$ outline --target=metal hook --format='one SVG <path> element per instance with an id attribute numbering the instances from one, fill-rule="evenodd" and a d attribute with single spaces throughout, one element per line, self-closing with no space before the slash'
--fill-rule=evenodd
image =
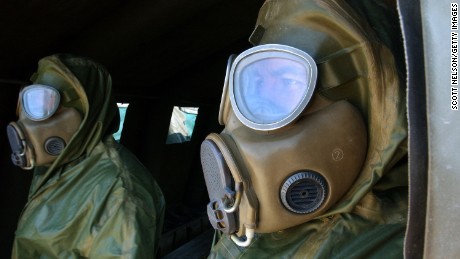
<path id="1" fill-rule="evenodd" d="M 231 206 L 230 207 L 226 207 L 228 206 L 227 204 L 223 204 L 223 210 L 227 213 L 233 213 L 238 207 L 240 203 L 242 195 L 242 190 L 241 186 L 242 184 L 241 182 L 237 182 L 236 184 L 235 182 L 235 192 L 236 190 L 235 200 Z"/>
<path id="2" fill-rule="evenodd" d="M 241 239 L 236 235 L 235 234 L 231 235 L 231 240 L 237 245 L 241 247 L 246 247 L 250 245 L 254 237 L 254 229 L 250 228 L 246 228 L 245 233 L 246 239 L 245 241 L 241 241 Z"/>

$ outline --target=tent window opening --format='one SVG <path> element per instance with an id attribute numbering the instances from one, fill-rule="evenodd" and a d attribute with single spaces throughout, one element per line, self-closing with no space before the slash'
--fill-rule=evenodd
<path id="1" fill-rule="evenodd" d="M 166 144 L 184 143 L 185 142 L 190 141 L 192 136 L 195 124 L 196 118 L 198 114 L 198 107 L 182 107 L 174 106 L 169 127 L 168 134 L 166 141 Z"/>
<path id="2" fill-rule="evenodd" d="M 120 123 L 119 128 L 117 132 L 113 134 L 113 136 L 118 143 L 120 140 L 123 128 L 124 121 L 127 109 L 128 109 L 129 103 L 117 103 L 118 109 L 119 109 L 120 119 Z"/>

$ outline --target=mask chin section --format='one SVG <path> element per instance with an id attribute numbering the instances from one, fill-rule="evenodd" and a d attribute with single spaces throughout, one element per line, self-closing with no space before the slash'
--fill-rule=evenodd
<path id="1" fill-rule="evenodd" d="M 32 158 L 29 166 L 26 150 L 26 143 L 22 133 L 18 127 L 14 123 L 10 123 L 7 127 L 7 134 L 12 152 L 11 157 L 13 164 L 22 168 L 22 169 L 29 170 L 34 167 L 34 163 Z"/>

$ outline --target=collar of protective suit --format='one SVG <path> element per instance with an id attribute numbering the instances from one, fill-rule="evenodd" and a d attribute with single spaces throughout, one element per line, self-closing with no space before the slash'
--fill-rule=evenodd
<path id="1" fill-rule="evenodd" d="M 64 150 L 54 162 L 51 166 L 47 167 L 36 168 L 29 196 L 32 197 L 49 184 L 48 180 L 55 175 L 63 172 L 67 163 L 78 160 L 90 155 L 96 145 L 101 141 L 103 137 L 113 133 L 118 129 L 119 119 L 119 112 L 115 102 L 112 98 L 112 84 L 110 75 L 104 67 L 89 59 L 68 54 L 60 54 L 46 57 L 39 61 L 37 72 L 33 75 L 32 79 L 34 83 L 45 84 L 56 83 L 68 94 L 75 95 L 67 98 L 75 100 L 65 104 L 77 109 L 82 115 L 82 123 L 79 129 L 69 142 Z"/>
<path id="2" fill-rule="evenodd" d="M 252 243 L 246 248 L 237 247 L 228 236 L 223 235 L 213 247 L 210 258 L 243 258 L 362 258 L 380 255 L 391 258 L 402 258 L 404 237 L 407 217 L 407 188 L 408 184 L 407 165 L 407 124 L 404 82 L 398 76 L 404 75 L 404 66 L 400 60 L 394 61 L 393 54 L 399 59 L 404 57 L 400 49 L 401 39 L 398 28 L 391 27 L 398 24 L 397 16 L 386 4 L 384 0 L 366 1 L 353 1 L 323 0 L 319 1 L 283 0 L 269 0 L 261 7 L 256 25 L 263 27 L 264 35 L 259 40 L 258 44 L 278 43 L 295 47 L 304 50 L 314 58 L 318 67 L 318 80 L 317 93 L 333 101 L 347 100 L 360 110 L 365 120 L 368 132 L 368 145 L 367 156 L 360 174 L 353 185 L 343 198 L 324 214 L 313 220 L 298 226 L 274 233 L 256 235 Z M 324 38 L 323 35 L 334 35 L 330 38 Z"/>

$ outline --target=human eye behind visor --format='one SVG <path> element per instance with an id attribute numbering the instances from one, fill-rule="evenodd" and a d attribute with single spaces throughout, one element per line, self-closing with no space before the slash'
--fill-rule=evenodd
<path id="1" fill-rule="evenodd" d="M 234 100 L 233 107 L 239 113 L 250 123 L 262 125 L 275 124 L 287 120 L 298 110 L 303 110 L 304 106 L 311 96 L 316 80 L 316 75 L 312 68 L 315 64 L 295 55 L 284 53 L 276 50 L 270 52 L 258 53 L 244 57 L 235 65 L 233 83 L 232 87 Z"/>
<path id="2" fill-rule="evenodd" d="M 235 94 L 240 94 L 239 107 L 248 117 L 248 119 L 257 123 L 273 123 L 283 119 L 294 111 L 298 106 L 308 89 L 308 77 L 307 68 L 299 62 L 290 59 L 282 58 L 264 58 L 251 63 L 242 69 L 241 73 L 237 81 L 238 85 L 235 89 Z"/>

